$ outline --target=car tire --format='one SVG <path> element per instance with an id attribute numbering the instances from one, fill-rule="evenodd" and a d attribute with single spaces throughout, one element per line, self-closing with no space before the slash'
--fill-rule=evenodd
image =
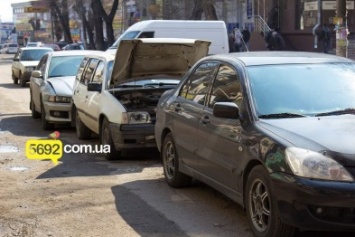
<path id="1" fill-rule="evenodd" d="M 43 102 L 41 105 L 41 115 L 42 129 L 45 130 L 53 130 L 55 128 L 54 124 L 48 122 L 45 117 L 46 117 L 45 111 L 44 109 Z"/>
<path id="2" fill-rule="evenodd" d="M 21 85 L 21 87 L 26 87 L 27 83 L 26 79 L 25 81 L 24 75 L 20 75 Z"/>
<path id="3" fill-rule="evenodd" d="M 289 225 L 283 223 L 280 219 L 277 207 L 276 201 L 273 199 L 272 194 L 269 175 L 267 171 L 260 164 L 252 169 L 248 177 L 248 178 L 244 195 L 247 218 L 253 234 L 258 237 L 290 237 L 295 235 L 297 229 Z"/>
<path id="4" fill-rule="evenodd" d="M 78 139 L 82 140 L 86 140 L 91 138 L 91 131 L 81 120 L 77 110 L 75 108 L 75 123 L 76 131 Z"/>
<path id="5" fill-rule="evenodd" d="M 105 153 L 105 158 L 108 160 L 115 160 L 121 158 L 122 154 L 122 151 L 120 151 L 116 150 L 111 134 L 111 132 L 109 126 L 109 122 L 107 118 L 105 117 L 102 122 L 100 132 L 100 139 L 101 145 L 105 146 L 108 145 L 110 146 L 110 153 Z"/>
<path id="6" fill-rule="evenodd" d="M 36 119 L 41 117 L 41 113 L 40 113 L 35 110 L 35 106 L 32 98 L 32 94 L 31 96 L 30 103 L 31 114 L 32 118 Z"/>
<path id="7" fill-rule="evenodd" d="M 12 77 L 13 81 L 14 84 L 18 84 L 18 79 L 15 75 L 13 71 L 12 73 Z"/>
<path id="8" fill-rule="evenodd" d="M 177 150 L 175 144 L 174 140 L 171 133 L 169 133 L 165 136 L 164 140 L 161 154 L 162 156 L 163 167 L 165 179 L 169 186 L 176 188 L 180 188 L 188 186 L 191 184 L 192 178 L 189 176 L 184 174 L 179 171 L 179 159 Z"/>

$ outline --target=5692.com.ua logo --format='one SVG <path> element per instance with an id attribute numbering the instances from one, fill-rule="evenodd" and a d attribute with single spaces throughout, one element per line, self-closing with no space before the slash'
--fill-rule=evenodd
<path id="1" fill-rule="evenodd" d="M 50 134 L 49 137 L 51 139 L 32 139 L 27 141 L 25 149 L 26 153 L 26 158 L 34 160 L 46 160 L 50 159 L 55 164 L 57 164 L 59 159 L 62 158 L 63 154 L 70 154 L 87 153 L 91 154 L 110 153 L 112 148 L 108 145 L 100 145 L 78 144 L 70 144 L 63 145 L 62 141 L 57 139 L 60 137 L 60 133 L 56 131 L 56 132 Z"/>

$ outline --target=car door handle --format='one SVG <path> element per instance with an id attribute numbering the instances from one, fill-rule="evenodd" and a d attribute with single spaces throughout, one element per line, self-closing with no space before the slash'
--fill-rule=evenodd
<path id="1" fill-rule="evenodd" d="M 205 125 L 209 123 L 210 123 L 210 119 L 208 115 L 206 115 L 201 119 L 201 123 Z"/>
<path id="2" fill-rule="evenodd" d="M 181 110 L 181 105 L 180 104 L 176 104 L 175 107 L 175 112 L 180 112 Z"/>

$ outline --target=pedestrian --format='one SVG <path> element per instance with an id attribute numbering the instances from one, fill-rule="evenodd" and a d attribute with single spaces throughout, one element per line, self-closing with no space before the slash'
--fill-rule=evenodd
<path id="1" fill-rule="evenodd" d="M 324 53 L 328 53 L 330 46 L 331 37 L 331 33 L 330 29 L 326 23 L 324 23 L 320 32 L 319 42 L 320 41 L 322 41 L 323 47 L 323 51 Z"/>
<path id="2" fill-rule="evenodd" d="M 274 29 L 269 32 L 268 33 L 266 38 L 267 48 L 270 50 L 274 50 L 278 51 L 285 50 L 286 48 L 284 40 L 281 34 L 280 34 L 278 29 Z"/>
<path id="3" fill-rule="evenodd" d="M 242 30 L 242 37 L 244 38 L 242 38 L 244 42 L 245 46 L 247 52 L 248 51 L 250 38 L 251 34 L 250 36 L 250 32 L 247 28 L 244 28 L 243 32 Z"/>
<path id="4" fill-rule="evenodd" d="M 235 38 L 233 33 L 230 33 L 228 38 L 229 42 L 229 52 L 236 52 L 235 46 L 234 42 L 235 44 Z"/>
<path id="5" fill-rule="evenodd" d="M 242 34 L 240 30 L 238 29 L 240 28 L 235 28 L 234 31 L 234 39 L 235 37 L 234 43 L 236 52 L 240 52 L 241 51 L 242 41 Z"/>

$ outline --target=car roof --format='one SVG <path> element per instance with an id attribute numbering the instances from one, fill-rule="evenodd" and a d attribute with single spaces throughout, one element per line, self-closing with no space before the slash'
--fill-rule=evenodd
<path id="1" fill-rule="evenodd" d="M 88 54 L 87 57 L 96 58 L 101 58 L 106 60 L 107 61 L 114 60 L 115 58 L 115 54 L 110 53 L 105 51 L 90 51 L 93 52 L 92 54 Z M 90 50 L 83 50 L 85 51 L 89 51 Z M 82 49 L 81 51 L 83 51 Z"/>
<path id="2" fill-rule="evenodd" d="M 23 51 L 34 50 L 54 50 L 52 48 L 46 47 L 24 47 L 20 49 Z"/>
<path id="3" fill-rule="evenodd" d="M 219 54 L 206 57 L 205 59 L 216 59 L 229 61 L 238 60 L 246 66 L 268 65 L 283 64 L 289 64 L 320 63 L 324 63 L 347 62 L 353 62 L 355 61 L 346 58 L 329 54 L 321 53 L 306 52 L 286 51 L 254 51 L 252 52 L 242 52 L 223 54 Z"/>
<path id="4" fill-rule="evenodd" d="M 71 50 L 69 51 L 55 51 L 48 53 L 52 56 L 67 56 L 84 55 L 94 54 L 101 51 L 89 50 Z"/>

